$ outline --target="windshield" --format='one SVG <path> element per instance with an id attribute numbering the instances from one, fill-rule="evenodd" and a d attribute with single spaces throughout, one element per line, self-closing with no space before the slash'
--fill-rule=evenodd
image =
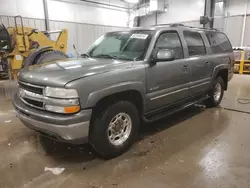
<path id="1" fill-rule="evenodd" d="M 117 32 L 109 33 L 101 37 L 97 40 L 95 42 L 90 48 L 87 54 L 88 55 L 92 57 L 99 58 L 111 58 L 115 59 L 132 60 L 141 60 L 143 59 L 148 48 L 149 43 L 151 39 L 152 31 L 143 30 L 137 30 L 139 31 Z"/>

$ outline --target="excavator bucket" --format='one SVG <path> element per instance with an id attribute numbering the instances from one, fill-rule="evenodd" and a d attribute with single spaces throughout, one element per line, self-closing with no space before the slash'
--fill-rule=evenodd
<path id="1" fill-rule="evenodd" d="M 11 39 L 9 34 L 8 31 L 3 24 L 1 25 L 0 26 L 0 53 L 5 53 L 3 52 L 7 53 L 11 52 Z"/>

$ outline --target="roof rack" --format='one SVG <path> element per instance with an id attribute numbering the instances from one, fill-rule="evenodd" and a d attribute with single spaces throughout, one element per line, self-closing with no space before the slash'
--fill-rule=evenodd
<path id="1" fill-rule="evenodd" d="M 182 24 L 177 24 L 179 23 L 175 24 L 172 24 L 169 26 L 174 27 L 181 27 L 194 28 L 198 29 L 209 30 L 218 31 L 218 29 L 214 28 L 209 28 L 197 27 L 189 26 Z"/>
<path id="2" fill-rule="evenodd" d="M 179 23 L 175 23 L 173 24 L 165 24 L 155 25 L 158 26 L 162 26 L 166 25 L 164 26 L 176 27 L 180 27 L 193 28 L 198 29 L 207 30 L 220 31 L 218 29 L 214 28 L 209 28 L 197 27 L 189 26 Z"/>

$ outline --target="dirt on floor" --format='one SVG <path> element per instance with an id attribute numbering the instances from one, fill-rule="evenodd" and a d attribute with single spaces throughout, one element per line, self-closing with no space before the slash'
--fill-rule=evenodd
<path id="1" fill-rule="evenodd" d="M 242 76 L 236 75 L 230 83 L 224 99 L 220 108 L 207 109 L 201 106 L 195 106 L 152 124 L 143 124 L 140 133 L 139 139 L 130 150 L 123 155 L 111 160 L 104 160 L 96 156 L 93 150 L 87 145 L 74 145 L 54 142 L 47 139 L 42 139 L 35 133 L 24 126 L 15 115 L 10 99 L 14 90 L 6 91 L 3 86 L 8 88 L 9 84 L 0 84 L 0 175 L 0 188 L 22 187 L 27 188 L 52 188 L 76 188 L 80 187 L 89 188 L 111 188 L 115 187 L 124 188 L 189 188 L 214 187 L 227 188 L 250 188 L 250 139 L 249 135 L 250 129 L 250 104 L 240 104 L 237 99 L 250 97 L 250 76 Z"/>

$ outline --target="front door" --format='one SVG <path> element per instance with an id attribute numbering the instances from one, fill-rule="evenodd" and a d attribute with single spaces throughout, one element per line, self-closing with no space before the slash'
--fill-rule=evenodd
<path id="1" fill-rule="evenodd" d="M 184 56 L 182 44 L 179 35 L 177 31 L 168 31 L 160 34 L 156 42 L 153 52 L 161 48 L 174 50 L 175 54 L 175 60 L 169 61 L 157 62 L 153 64 L 149 64 L 146 69 L 147 71 L 147 91 L 148 111 L 156 109 L 165 106 L 173 104 L 178 101 L 187 97 L 189 89 L 189 78 L 190 70 L 187 64 L 184 60 Z"/>

